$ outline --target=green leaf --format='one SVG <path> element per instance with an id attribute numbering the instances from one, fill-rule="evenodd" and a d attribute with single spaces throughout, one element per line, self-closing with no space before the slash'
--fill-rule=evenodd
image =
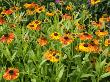
<path id="1" fill-rule="evenodd" d="M 109 48 L 107 48 L 103 51 L 102 55 L 107 56 L 109 51 Z"/>
<path id="2" fill-rule="evenodd" d="M 11 63 L 13 61 L 16 56 L 17 52 L 17 51 L 12 55 L 11 59 Z"/>
<path id="3" fill-rule="evenodd" d="M 40 63 L 39 68 L 41 68 L 41 66 L 48 60 L 44 60 Z"/>
<path id="4" fill-rule="evenodd" d="M 100 79 L 110 76 L 110 72 L 106 73 L 104 73 L 104 74 L 100 76 Z"/>
<path id="5" fill-rule="evenodd" d="M 62 66 L 60 71 L 59 72 L 57 79 L 58 82 L 59 82 L 63 75 L 64 71 L 64 66 Z"/>
<path id="6" fill-rule="evenodd" d="M 73 58 L 77 58 L 82 56 L 80 55 L 77 55 L 73 56 Z"/>
<path id="7" fill-rule="evenodd" d="M 96 82 L 96 79 L 94 75 L 93 77 L 91 77 L 92 82 Z"/>
<path id="8" fill-rule="evenodd" d="M 7 60 L 11 62 L 11 54 L 8 48 L 6 46 L 5 50 L 2 50 L 3 53 L 7 59 Z"/>
<path id="9" fill-rule="evenodd" d="M 94 76 L 95 75 L 89 74 L 84 74 L 80 77 L 82 78 Z"/>
<path id="10" fill-rule="evenodd" d="M 36 79 L 31 79 L 32 82 L 37 82 Z"/>
<path id="11" fill-rule="evenodd" d="M 106 63 L 106 59 L 104 59 L 100 64 L 100 68 L 102 68 Z"/>

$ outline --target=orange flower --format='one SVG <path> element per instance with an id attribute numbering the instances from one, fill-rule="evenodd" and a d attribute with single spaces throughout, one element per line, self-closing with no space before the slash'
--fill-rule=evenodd
<path id="1" fill-rule="evenodd" d="M 100 50 L 99 45 L 97 45 L 94 43 L 90 43 L 91 47 L 91 52 L 98 53 L 101 49 Z"/>
<path id="2" fill-rule="evenodd" d="M 31 22 L 27 25 L 27 28 L 34 30 L 40 30 L 42 28 L 40 26 L 41 22 L 42 21 L 36 20 L 35 20 Z"/>
<path id="3" fill-rule="evenodd" d="M 92 21 L 92 25 L 97 27 L 100 28 L 102 27 L 102 24 L 103 23 L 99 22 Z"/>
<path id="4" fill-rule="evenodd" d="M 86 43 L 80 43 L 77 47 L 76 45 L 76 50 L 82 51 L 85 52 L 91 52 L 91 45 Z"/>
<path id="5" fill-rule="evenodd" d="M 41 23 L 41 21 L 37 20 L 35 20 L 30 23 L 32 23 L 38 25 L 42 24 Z"/>
<path id="6" fill-rule="evenodd" d="M 85 26 L 78 23 L 75 24 L 78 29 L 80 30 L 84 30 L 85 28 Z"/>
<path id="7" fill-rule="evenodd" d="M 88 43 L 80 43 L 77 47 L 76 45 L 76 50 L 77 50 L 85 52 L 89 52 L 96 53 L 100 51 L 100 50 L 99 46 L 94 44 Z"/>
<path id="8" fill-rule="evenodd" d="M 4 24 L 6 21 L 2 18 L 0 18 L 0 25 Z"/>
<path id="9" fill-rule="evenodd" d="M 80 40 L 88 40 L 92 39 L 92 35 L 87 33 L 81 33 L 79 36 Z"/>
<path id="10" fill-rule="evenodd" d="M 110 64 L 108 63 L 105 67 L 105 72 L 110 72 Z"/>
<path id="11" fill-rule="evenodd" d="M 19 70 L 16 68 L 8 68 L 4 74 L 3 73 L 3 78 L 7 80 L 13 80 L 18 78 L 19 74 Z"/>
<path id="12" fill-rule="evenodd" d="M 52 17 L 50 16 L 54 16 L 54 13 L 50 12 L 46 12 L 46 15 Z"/>
<path id="13" fill-rule="evenodd" d="M 38 42 L 40 46 L 44 46 L 47 45 L 48 42 L 46 38 L 45 37 L 41 37 L 36 41 Z"/>
<path id="14" fill-rule="evenodd" d="M 68 45 L 73 42 L 73 38 L 72 40 L 71 36 L 65 35 L 61 37 L 59 38 L 61 39 L 59 39 L 62 44 L 67 45 Z"/>
<path id="15" fill-rule="evenodd" d="M 110 22 L 110 16 L 108 17 L 107 18 L 107 22 Z"/>
<path id="16" fill-rule="evenodd" d="M 18 11 L 19 9 L 20 11 L 20 8 L 16 6 L 14 6 L 9 9 L 12 10 L 14 12 Z"/>
<path id="17" fill-rule="evenodd" d="M 30 9 L 27 9 L 26 11 L 26 15 L 34 15 L 35 13 L 35 11 Z"/>
<path id="18" fill-rule="evenodd" d="M 2 14 L 9 15 L 13 13 L 14 12 L 10 9 L 6 9 L 8 10 L 4 10 L 0 13 Z"/>
<path id="19" fill-rule="evenodd" d="M 110 39 L 106 39 L 105 42 L 105 46 L 106 46 L 110 45 Z"/>
<path id="20" fill-rule="evenodd" d="M 97 30 L 95 33 L 96 35 L 100 37 L 108 35 L 108 31 L 101 30 Z"/>
<path id="21" fill-rule="evenodd" d="M 107 21 L 107 18 L 106 18 L 102 16 L 103 17 L 99 18 L 99 22 L 101 23 L 105 23 L 103 22 Z"/>
<path id="22" fill-rule="evenodd" d="M 65 20 L 71 20 L 72 18 L 69 14 L 65 14 L 61 17 Z"/>
<path id="23" fill-rule="evenodd" d="M 42 7 L 35 7 L 35 12 L 39 13 L 44 12 L 45 12 L 45 6 L 40 6 Z"/>
<path id="24" fill-rule="evenodd" d="M 13 24 L 11 23 L 9 24 L 10 28 L 15 28 L 16 26 L 16 24 Z"/>
<path id="25" fill-rule="evenodd" d="M 4 34 L 0 39 L 1 42 L 7 42 L 5 43 L 9 44 L 13 41 L 14 37 L 14 33 L 10 33 L 8 34 Z"/>
<path id="26" fill-rule="evenodd" d="M 38 6 L 36 3 L 32 2 L 33 3 L 26 3 L 25 2 L 24 7 L 30 9 L 34 8 Z"/>
<path id="27" fill-rule="evenodd" d="M 95 39 L 94 38 L 91 42 L 92 44 L 99 45 L 99 40 Z"/>
<path id="28" fill-rule="evenodd" d="M 70 10 L 70 12 L 73 8 L 72 5 L 67 5 L 66 8 L 66 10 Z"/>
<path id="29" fill-rule="evenodd" d="M 54 62 L 58 62 L 60 59 L 61 53 L 59 51 L 55 50 L 48 50 L 48 51 L 44 53 L 44 58 L 49 61 Z"/>

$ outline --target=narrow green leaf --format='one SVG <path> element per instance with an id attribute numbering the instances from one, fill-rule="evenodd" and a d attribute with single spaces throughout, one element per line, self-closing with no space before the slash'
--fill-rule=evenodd
<path id="1" fill-rule="evenodd" d="M 95 75 L 89 74 L 84 74 L 80 77 L 82 78 L 94 76 Z"/>
<path id="2" fill-rule="evenodd" d="M 11 60 L 12 62 L 16 56 L 17 52 L 17 51 L 12 55 Z"/>
<path id="3" fill-rule="evenodd" d="M 7 59 L 7 60 L 11 62 L 11 54 L 8 48 L 6 46 L 5 50 L 2 50 L 3 53 Z"/>
<path id="4" fill-rule="evenodd" d="M 104 74 L 100 76 L 100 79 L 110 76 L 110 72 L 106 73 L 104 73 Z"/>
<path id="5" fill-rule="evenodd" d="M 64 71 L 64 66 L 62 66 L 57 78 L 57 81 L 59 82 L 63 75 Z"/>

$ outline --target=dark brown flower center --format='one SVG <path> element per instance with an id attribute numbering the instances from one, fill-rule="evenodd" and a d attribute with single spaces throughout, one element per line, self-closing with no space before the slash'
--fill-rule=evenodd
<path id="1" fill-rule="evenodd" d="M 4 34 L 5 37 L 8 37 L 10 35 L 8 34 Z"/>
<path id="2" fill-rule="evenodd" d="M 66 40 L 70 39 L 66 36 L 63 38 Z"/>
<path id="3" fill-rule="evenodd" d="M 45 37 L 41 37 L 41 40 L 46 40 L 46 38 Z"/>
<path id="4" fill-rule="evenodd" d="M 85 36 L 88 36 L 88 33 L 84 33 Z"/>
<path id="5" fill-rule="evenodd" d="M 70 34 L 69 30 L 68 32 L 67 30 L 66 34 Z"/>
<path id="6" fill-rule="evenodd" d="M 13 75 L 14 73 L 13 69 L 12 71 L 11 69 L 9 72 L 10 75 Z"/>
<path id="7" fill-rule="evenodd" d="M 84 44 L 84 47 L 88 47 L 88 44 Z"/>
<path id="8" fill-rule="evenodd" d="M 42 8 L 40 8 L 39 11 L 42 11 Z"/>
<path id="9" fill-rule="evenodd" d="M 98 0 L 93 0 L 96 2 Z"/>
<path id="10" fill-rule="evenodd" d="M 53 56 L 57 59 L 59 59 L 59 56 L 55 53 L 53 53 Z"/>
<path id="11" fill-rule="evenodd" d="M 101 28 L 100 32 L 104 32 L 103 28 L 102 30 Z"/>
<path id="12" fill-rule="evenodd" d="M 97 44 L 93 43 L 89 43 L 92 45 L 90 46 L 95 46 Z"/>
<path id="13" fill-rule="evenodd" d="M 90 43 L 93 47 L 95 45 L 94 41 L 91 41 Z"/>
<path id="14" fill-rule="evenodd" d="M 54 33 L 54 36 L 58 36 L 58 33 Z"/>
<path id="15" fill-rule="evenodd" d="M 38 22 L 40 21 L 35 21 L 36 24 L 40 23 Z"/>
<path id="16" fill-rule="evenodd" d="M 110 40 L 108 40 L 108 43 L 110 43 Z"/>
<path id="17" fill-rule="evenodd" d="M 57 55 L 54 56 L 56 57 L 54 58 L 59 59 L 59 56 Z"/>
<path id="18" fill-rule="evenodd" d="M 53 53 L 53 56 L 56 56 L 56 53 Z"/>
<path id="19" fill-rule="evenodd" d="M 30 25 L 30 27 L 34 27 L 34 25 Z"/>

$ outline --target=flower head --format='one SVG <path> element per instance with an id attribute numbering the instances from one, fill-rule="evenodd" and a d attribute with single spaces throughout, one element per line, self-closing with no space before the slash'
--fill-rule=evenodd
<path id="1" fill-rule="evenodd" d="M 110 22 L 110 16 L 108 17 L 107 17 L 106 21 L 109 22 Z"/>
<path id="2" fill-rule="evenodd" d="M 73 38 L 72 37 L 68 35 L 63 35 L 65 36 L 61 36 L 60 39 L 59 39 L 62 44 L 67 45 L 68 45 L 73 42 Z"/>
<path id="3" fill-rule="evenodd" d="M 105 67 L 104 71 L 105 69 L 105 72 L 110 72 L 110 63 L 108 63 Z"/>
<path id="4" fill-rule="evenodd" d="M 91 52 L 96 53 L 97 53 L 102 50 L 101 49 L 98 44 L 97 46 L 95 43 L 91 43 L 90 42 Z"/>
<path id="5" fill-rule="evenodd" d="M 97 39 L 93 39 L 90 43 L 92 44 L 99 45 L 99 40 Z"/>
<path id="6" fill-rule="evenodd" d="M 35 13 L 35 11 L 30 9 L 27 9 L 26 11 L 26 15 L 34 15 Z"/>
<path id="7" fill-rule="evenodd" d="M 48 44 L 48 42 L 46 38 L 44 37 L 40 37 L 40 39 L 39 37 L 37 41 L 40 46 L 44 46 Z"/>
<path id="8" fill-rule="evenodd" d="M 100 37 L 108 35 L 108 31 L 104 31 L 103 29 L 101 30 L 97 30 L 95 33 L 96 35 Z"/>
<path id="9" fill-rule="evenodd" d="M 110 45 L 110 39 L 106 39 L 105 42 L 104 46 L 105 45 L 106 46 Z"/>
<path id="10" fill-rule="evenodd" d="M 92 25 L 97 27 L 100 28 L 102 27 L 102 23 L 100 22 L 91 21 L 93 22 L 91 23 Z"/>
<path id="11" fill-rule="evenodd" d="M 52 12 L 46 12 L 46 15 L 50 17 L 56 15 Z"/>
<path id="12" fill-rule="evenodd" d="M 13 80 L 18 78 L 19 74 L 19 70 L 16 68 L 8 68 L 4 74 L 3 73 L 3 78 L 7 80 Z"/>
<path id="13" fill-rule="evenodd" d="M 1 16 L 0 19 L 0 25 L 4 24 L 6 22 Z"/>
<path id="14" fill-rule="evenodd" d="M 77 30 L 84 30 L 85 28 L 85 26 L 77 22 L 76 24 L 75 22 L 75 26 L 79 29 Z"/>
<path id="15" fill-rule="evenodd" d="M 56 32 L 52 33 L 52 35 L 51 33 L 50 38 L 55 40 L 59 40 L 60 36 L 60 34 Z"/>
<path id="16" fill-rule="evenodd" d="M 81 43 L 76 47 L 76 51 L 77 50 L 85 52 L 91 52 L 91 45 L 88 43 Z"/>
<path id="17" fill-rule="evenodd" d="M 90 0 L 91 5 L 94 5 L 102 1 L 100 0 Z"/>
<path id="18" fill-rule="evenodd" d="M 45 12 L 45 6 L 41 6 L 39 7 L 35 7 L 35 12 L 38 13 Z"/>
<path id="19" fill-rule="evenodd" d="M 103 22 L 107 21 L 107 17 L 101 16 L 103 17 L 99 18 L 99 22 L 101 23 L 105 23 Z"/>
<path id="20" fill-rule="evenodd" d="M 33 2 L 31 3 L 26 3 L 25 2 L 24 7 L 30 9 L 37 7 L 35 6 L 39 6 L 35 3 Z"/>
<path id="21" fill-rule="evenodd" d="M 73 17 L 68 14 L 64 14 L 63 16 L 62 14 L 62 18 L 65 20 L 71 20 L 72 18 Z"/>
<path id="22" fill-rule="evenodd" d="M 40 26 L 41 22 L 42 21 L 36 20 L 35 20 L 31 22 L 27 25 L 27 28 L 34 30 L 40 30 L 42 28 Z"/>
<path id="23" fill-rule="evenodd" d="M 92 39 L 92 35 L 87 33 L 81 33 L 79 36 L 80 40 L 88 40 Z"/>
<path id="24" fill-rule="evenodd" d="M 1 13 L 1 14 L 8 15 L 12 14 L 14 12 L 10 9 L 6 9 L 8 10 L 3 10 Z"/>
<path id="25" fill-rule="evenodd" d="M 96 53 L 100 51 L 100 50 L 99 46 L 94 43 L 81 43 L 75 48 L 78 50 L 84 52 L 89 52 Z"/>
<path id="26" fill-rule="evenodd" d="M 72 11 L 71 10 L 73 9 L 72 5 L 68 5 L 66 6 L 66 10 Z"/>
<path id="27" fill-rule="evenodd" d="M 4 34 L 0 39 L 1 42 L 7 42 L 5 43 L 9 44 L 13 41 L 14 37 L 14 33 L 10 33 L 8 34 Z"/>
<path id="28" fill-rule="evenodd" d="M 20 8 L 16 6 L 14 6 L 9 9 L 12 10 L 14 12 L 18 11 L 19 9 L 20 11 Z"/>
<path id="29" fill-rule="evenodd" d="M 48 50 L 48 51 L 44 53 L 44 58 L 49 61 L 54 62 L 58 62 L 60 59 L 61 53 L 59 51 L 55 50 Z"/>

